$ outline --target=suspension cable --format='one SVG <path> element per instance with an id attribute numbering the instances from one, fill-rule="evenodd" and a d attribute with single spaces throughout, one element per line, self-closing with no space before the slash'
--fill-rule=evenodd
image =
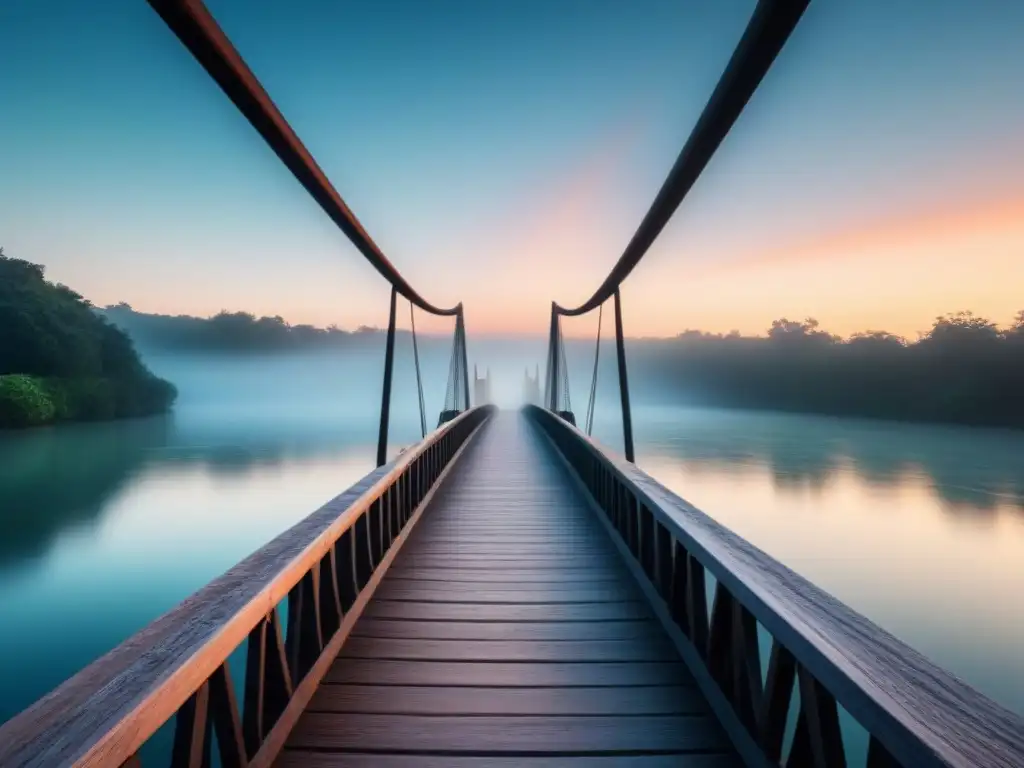
<path id="1" fill-rule="evenodd" d="M 643 257 L 667 224 L 722 142 L 759 85 L 798 23 L 810 0 L 759 0 L 755 10 L 716 87 L 648 211 L 625 250 L 604 281 L 587 301 L 573 309 L 556 306 L 556 311 L 563 315 L 578 316 L 595 309 L 609 299 Z"/>
<path id="2" fill-rule="evenodd" d="M 590 393 L 585 421 L 585 429 L 588 436 L 592 435 L 593 422 L 596 400 L 596 389 L 598 377 L 598 366 L 600 349 L 603 307 L 603 303 L 599 308 L 593 372 Z"/>
<path id="3" fill-rule="evenodd" d="M 418 391 L 419 410 L 420 416 L 422 437 L 426 438 L 427 430 L 424 395 L 418 351 L 418 346 L 415 326 L 414 305 L 410 300 L 410 321 L 417 387 Z"/>
<path id="4" fill-rule="evenodd" d="M 459 307 L 441 308 L 429 303 L 407 282 L 372 239 L 328 179 L 201 0 L 147 0 L 152 7 L 274 151 L 299 182 L 377 271 L 404 297 L 426 312 L 436 315 L 453 316 L 459 311 Z"/>

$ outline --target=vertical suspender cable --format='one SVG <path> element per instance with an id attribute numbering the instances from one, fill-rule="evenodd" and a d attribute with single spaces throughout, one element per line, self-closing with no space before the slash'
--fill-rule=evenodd
<path id="1" fill-rule="evenodd" d="M 457 321 L 461 342 L 462 368 L 464 395 L 464 409 L 468 410 L 471 405 L 467 348 L 466 342 L 464 314 L 460 303 L 457 317 Z"/>
<path id="2" fill-rule="evenodd" d="M 560 379 L 559 368 L 558 339 L 559 318 L 553 302 L 549 339 L 547 392 L 548 408 L 554 412 L 558 412 L 559 398 L 559 383 Z"/>
<path id="3" fill-rule="evenodd" d="M 558 329 L 558 348 L 560 359 L 561 381 L 561 400 L 559 404 L 559 410 L 563 412 L 572 412 L 570 395 L 568 370 L 564 339 L 559 320 Z"/>
<path id="4" fill-rule="evenodd" d="M 627 373 L 624 343 L 620 292 L 617 287 L 614 292 L 614 306 L 617 355 L 624 437 L 625 458 L 628 462 L 634 462 L 634 450 Z"/>
<path id="5" fill-rule="evenodd" d="M 390 400 L 393 369 L 395 331 L 396 327 L 396 311 L 397 289 L 392 287 L 390 303 L 389 323 L 386 342 L 384 377 L 377 454 L 377 466 L 383 466 L 386 462 L 389 422 Z"/>
<path id="6" fill-rule="evenodd" d="M 410 300 L 410 321 L 414 358 L 418 396 L 421 427 L 421 436 L 425 439 L 427 432 L 424 396 L 418 352 L 418 345 L 415 327 L 414 310 L 414 305 Z"/>
<path id="7" fill-rule="evenodd" d="M 596 390 L 598 374 L 598 367 L 600 348 L 603 307 L 603 303 L 599 308 L 597 334 L 595 350 L 594 365 L 591 386 L 585 422 L 585 431 L 589 437 L 592 433 L 594 413 L 596 405 Z"/>

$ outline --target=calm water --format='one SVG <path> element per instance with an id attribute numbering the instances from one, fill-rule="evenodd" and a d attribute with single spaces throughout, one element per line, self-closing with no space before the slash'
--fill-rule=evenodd
<path id="1" fill-rule="evenodd" d="M 0 436 L 0 699 L 0 721 L 6 719 L 371 469 L 377 405 L 323 416 L 309 397 L 288 408 L 269 397 L 263 405 L 213 403 L 186 396 L 176 417 L 127 424 L 83 425 Z M 686 498 L 1005 705 L 1024 714 L 1024 610 L 1024 435 L 967 429 L 870 423 L 824 418 L 699 410 L 636 408 L 639 464 Z M 397 414 L 395 447 L 416 437 L 414 411 Z M 597 436 L 618 447 L 618 424 L 612 412 L 599 414 Z"/>

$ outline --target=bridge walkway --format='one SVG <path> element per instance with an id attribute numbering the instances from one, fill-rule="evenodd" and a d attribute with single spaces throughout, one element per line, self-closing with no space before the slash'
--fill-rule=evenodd
<path id="1" fill-rule="evenodd" d="M 519 413 L 499 413 L 486 424 L 441 487 L 395 561 L 291 735 L 277 763 L 288 768 L 338 766 L 563 765 L 686 766 L 722 768 L 739 764 L 725 735 L 588 503 L 544 437 Z"/>

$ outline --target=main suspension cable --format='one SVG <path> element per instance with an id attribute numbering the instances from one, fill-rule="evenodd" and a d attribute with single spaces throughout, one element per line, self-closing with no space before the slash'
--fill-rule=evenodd
<path id="1" fill-rule="evenodd" d="M 699 177 L 736 121 L 796 27 L 810 0 L 759 0 L 744 32 L 711 96 L 657 195 L 626 248 L 605 279 L 589 299 L 575 308 L 556 307 L 560 314 L 574 316 L 586 314 L 609 299 L 647 252 Z"/>

